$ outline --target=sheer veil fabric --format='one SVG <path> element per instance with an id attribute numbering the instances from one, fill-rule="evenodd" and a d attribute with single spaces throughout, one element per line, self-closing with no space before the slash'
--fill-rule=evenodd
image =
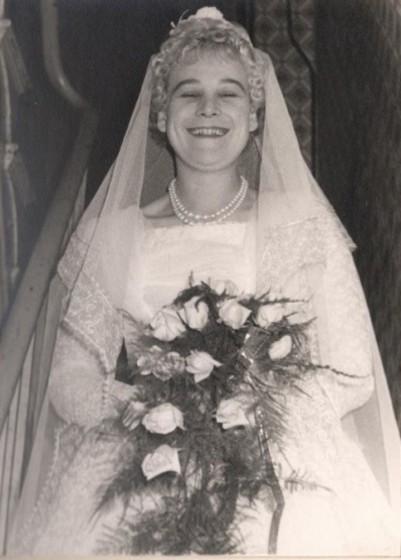
<path id="1" fill-rule="evenodd" d="M 145 318 L 145 312 L 141 290 L 141 240 L 149 224 L 141 215 L 141 206 L 163 193 L 174 174 L 174 161 L 167 147 L 154 139 L 148 127 L 153 76 L 148 68 L 141 92 L 116 161 L 81 220 L 59 265 L 57 279 L 64 292 L 64 326 L 97 356 L 105 385 L 105 400 L 109 381 L 113 376 L 122 338 L 122 325 L 119 310 L 123 308 L 137 318 Z M 333 238 L 348 252 L 353 249 L 353 244 L 303 160 L 289 115 L 269 57 L 264 53 L 258 52 L 265 69 L 265 107 L 263 123 L 252 137 L 243 155 L 243 168 L 251 186 L 258 188 L 256 267 L 260 293 L 265 292 L 273 280 L 263 266 L 271 239 L 283 239 L 279 232 L 288 232 L 288 241 L 294 241 L 302 225 L 303 237 L 297 253 L 289 253 L 281 269 L 286 271 L 289 283 L 298 270 L 303 270 L 313 292 L 325 265 L 325 236 Z M 376 390 L 368 403 L 344 418 L 344 428 L 359 445 L 385 494 L 396 512 L 400 515 L 400 441 L 385 377 L 373 330 L 370 326 Z M 47 455 L 52 444 L 45 429 L 50 408 L 45 404 L 41 425 L 39 429 L 26 485 L 15 524 L 21 526 L 39 491 L 41 466 L 41 457 Z M 136 300 L 129 310 L 126 305 L 127 278 L 126 263 L 133 258 L 135 258 L 138 282 Z M 328 335 L 322 319 L 317 335 L 321 363 L 330 363 L 330 354 L 324 342 Z M 276 252 L 285 255 L 284 247 L 278 247 Z M 319 307 L 324 315 L 324 301 Z"/>

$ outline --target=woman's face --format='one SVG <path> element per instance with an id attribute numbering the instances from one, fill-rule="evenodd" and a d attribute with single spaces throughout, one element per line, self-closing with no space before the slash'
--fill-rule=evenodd
<path id="1" fill-rule="evenodd" d="M 192 169 L 207 171 L 215 171 L 235 167 L 239 157 L 246 145 L 249 137 L 249 133 L 257 129 L 257 120 L 255 112 L 251 108 L 248 87 L 248 81 L 245 69 L 239 60 L 217 55 L 203 55 L 197 62 L 177 64 L 173 67 L 169 77 L 167 109 L 158 114 L 158 129 L 167 134 L 169 142 L 175 153 L 178 167 L 184 165 Z"/>

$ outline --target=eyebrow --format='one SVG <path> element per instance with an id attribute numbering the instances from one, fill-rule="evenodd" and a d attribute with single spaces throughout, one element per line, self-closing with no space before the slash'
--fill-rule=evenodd
<path id="1" fill-rule="evenodd" d="M 181 81 L 176 84 L 171 92 L 171 95 L 175 93 L 178 89 L 186 85 L 195 85 L 200 83 L 200 81 L 196 79 L 192 78 L 188 79 L 186 79 Z M 235 85 L 241 89 L 245 94 L 247 93 L 245 88 L 241 82 L 235 79 L 229 78 L 225 78 L 220 81 L 224 84 L 230 84 Z"/>
<path id="2" fill-rule="evenodd" d="M 186 79 L 177 83 L 171 92 L 171 94 L 173 94 L 181 87 L 187 85 L 195 84 L 199 83 L 199 81 L 195 79 Z"/>
<path id="3" fill-rule="evenodd" d="M 229 78 L 226 78 L 222 80 L 222 82 L 235 85 L 239 87 L 244 93 L 248 93 L 247 92 L 245 88 L 241 82 L 237 80 Z"/>

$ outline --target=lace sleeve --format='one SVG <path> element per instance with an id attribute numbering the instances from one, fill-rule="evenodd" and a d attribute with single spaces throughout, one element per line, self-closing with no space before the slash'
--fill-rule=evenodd
<path id="1" fill-rule="evenodd" d="M 324 271 L 317 286 L 313 300 L 319 344 L 320 360 L 347 375 L 341 375 L 326 371 L 320 376 L 321 385 L 332 402 L 341 417 L 364 404 L 369 398 L 373 390 L 373 361 L 371 349 L 369 325 L 370 319 L 362 287 L 349 249 L 339 237 L 337 231 L 329 225 L 325 229 L 326 253 Z"/>
<path id="2" fill-rule="evenodd" d="M 88 427 L 94 426 L 106 418 L 112 418 L 117 415 L 125 401 L 131 396 L 133 391 L 132 387 L 117 381 L 110 375 L 105 374 L 102 367 L 96 357 L 77 340 L 61 328 L 59 332 L 53 358 L 52 369 L 49 380 L 49 393 L 50 399 L 57 412 L 65 422 Z"/>

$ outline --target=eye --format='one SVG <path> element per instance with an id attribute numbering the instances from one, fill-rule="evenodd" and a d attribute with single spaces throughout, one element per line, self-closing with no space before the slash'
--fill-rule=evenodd
<path id="1" fill-rule="evenodd" d="M 186 92 L 182 92 L 180 95 L 181 98 L 196 98 L 200 96 L 200 93 L 196 92 L 188 91 Z"/>
<path id="2" fill-rule="evenodd" d="M 239 94 L 235 91 L 223 91 L 219 93 L 219 96 L 225 98 L 235 98 L 239 97 Z"/>

